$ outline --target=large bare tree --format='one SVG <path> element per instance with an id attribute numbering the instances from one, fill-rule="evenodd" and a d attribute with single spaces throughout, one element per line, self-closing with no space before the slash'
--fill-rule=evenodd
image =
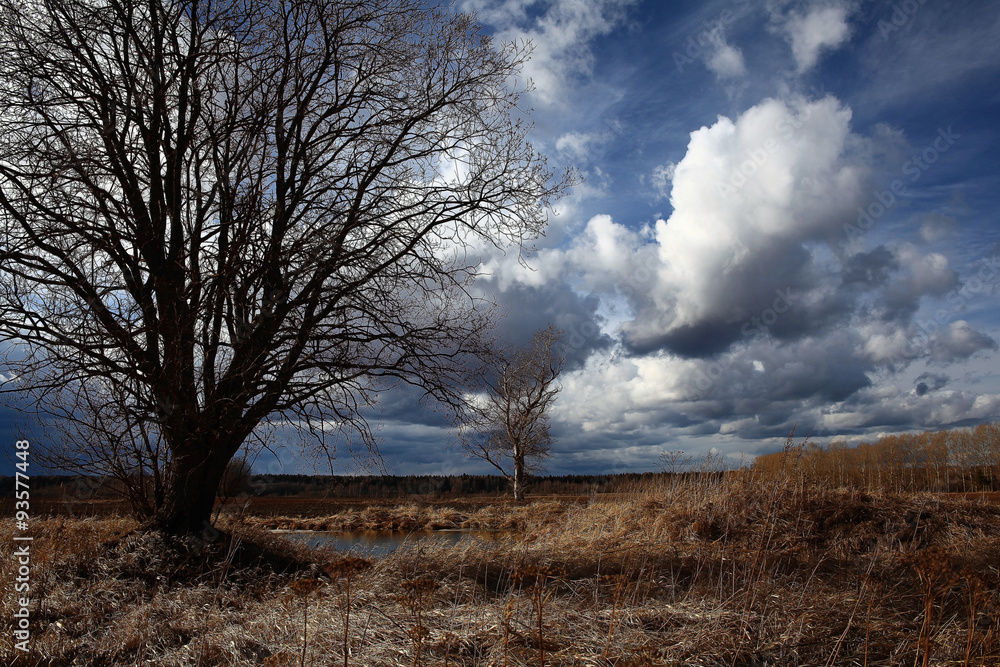
<path id="1" fill-rule="evenodd" d="M 35 402 L 65 416 L 78 408 L 66 396 L 101 401 L 132 431 L 167 448 L 155 523 L 168 533 L 198 532 L 208 520 L 225 465 L 256 429 L 282 420 L 317 436 L 356 430 L 372 445 L 363 417 L 375 391 L 390 382 L 407 382 L 452 405 L 475 355 L 481 353 L 492 310 L 468 288 L 477 275 L 478 248 L 521 246 L 544 231 L 546 204 L 568 181 L 554 177 L 526 139 L 516 76 L 527 55 L 526 45 L 492 43 L 469 16 L 414 0 L 45 0 L 0 2 L 0 344 L 6 349 L 5 391 L 29 392 Z"/>
<path id="2" fill-rule="evenodd" d="M 529 344 L 521 347 L 511 347 L 495 352 L 492 373 L 488 374 L 486 390 L 470 397 L 470 408 L 467 412 L 467 418 L 460 426 L 460 443 L 467 455 L 482 459 L 494 466 L 510 483 L 515 500 L 524 500 L 526 475 L 550 455 L 552 440 L 549 424 L 549 416 L 560 388 L 556 382 L 564 363 L 564 357 L 558 346 L 562 332 L 550 326 L 535 333 Z"/>

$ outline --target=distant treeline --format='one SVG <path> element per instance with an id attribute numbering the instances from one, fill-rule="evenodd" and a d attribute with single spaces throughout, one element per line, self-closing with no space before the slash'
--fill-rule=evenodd
<path id="1" fill-rule="evenodd" d="M 804 481 L 836 487 L 891 491 L 947 491 L 951 492 L 1000 491 L 1000 423 L 989 423 L 974 427 L 916 434 L 891 435 L 852 447 L 843 442 L 835 441 L 824 447 L 812 443 L 773 454 L 757 457 L 752 466 L 752 471 L 765 477 L 783 473 L 799 475 Z"/>
<path id="2" fill-rule="evenodd" d="M 274 496 L 327 497 L 376 499 L 415 496 L 454 497 L 482 495 L 501 495 L 509 491 L 509 483 L 501 476 L 468 474 L 441 476 L 324 476 L 263 474 L 251 476 L 249 482 L 253 495 Z M 647 482 L 659 477 L 661 473 L 628 473 L 613 475 L 576 475 L 533 477 L 528 482 L 528 493 L 535 495 L 587 495 L 595 493 L 612 493 L 635 489 L 638 484 Z"/>
<path id="3" fill-rule="evenodd" d="M 237 495 L 375 499 L 402 498 L 416 496 L 439 498 L 485 495 L 499 496 L 509 492 L 509 484 L 503 477 L 491 475 L 387 476 L 341 476 L 286 474 L 254 474 L 241 484 Z M 583 495 L 632 491 L 665 476 L 661 473 L 625 473 L 600 475 L 576 475 L 531 477 L 527 490 L 530 495 Z M 118 497 L 120 484 L 111 477 L 33 476 L 30 481 L 32 497 L 61 498 L 80 500 Z M 0 497 L 13 496 L 15 481 L 13 477 L 0 477 Z"/>
<path id="4" fill-rule="evenodd" d="M 78 497 L 82 495 L 92 496 L 105 484 L 110 485 L 112 482 L 111 478 L 89 477 L 58 475 L 30 475 L 27 482 L 30 497 L 54 497 L 69 496 Z M 0 476 L 0 497 L 12 497 L 15 493 L 16 477 Z"/>
<path id="5" fill-rule="evenodd" d="M 888 491 L 1000 491 L 1000 423 L 990 423 L 971 428 L 888 436 L 852 447 L 838 439 L 827 445 L 809 443 L 756 458 L 750 470 L 724 472 L 716 466 L 682 466 L 675 478 L 693 478 L 705 475 L 748 474 L 763 481 L 780 474 L 794 475 L 805 483 L 821 484 L 833 487 Z M 256 474 L 240 480 L 238 495 L 384 499 L 412 497 L 447 498 L 483 495 L 501 496 L 509 492 L 507 480 L 495 475 L 355 476 Z M 528 482 L 529 495 L 583 495 L 626 492 L 653 488 L 671 476 L 662 472 L 532 477 Z M 110 477 L 31 476 L 31 497 L 82 499 L 117 497 L 120 484 Z M 12 477 L 0 477 L 0 497 L 13 497 L 15 481 Z"/>

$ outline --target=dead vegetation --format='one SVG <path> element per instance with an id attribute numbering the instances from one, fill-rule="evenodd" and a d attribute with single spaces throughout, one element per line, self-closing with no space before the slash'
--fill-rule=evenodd
<path id="1" fill-rule="evenodd" d="M 123 519 L 37 521 L 32 546 L 32 654 L 15 655 L 4 632 L 3 664 L 60 665 L 513 665 L 995 665 L 1000 663 L 1000 505 L 984 500 L 921 495 L 868 494 L 811 487 L 793 479 L 762 485 L 745 476 L 703 478 L 585 504 L 543 502 L 459 511 L 410 505 L 383 511 L 402 527 L 488 527 L 498 533 L 464 540 L 456 546 L 417 542 L 375 563 L 291 544 L 252 524 L 233 520 L 201 543 L 168 544 L 155 534 L 129 532 L 135 525 Z M 322 520 L 322 527 L 383 525 L 385 518 L 363 511 Z M 0 561 L 4 581 L 12 581 L 11 522 L 3 522 Z M 11 599 L 4 597 L 3 619 L 11 619 Z"/>
<path id="2" fill-rule="evenodd" d="M 565 507 L 565 503 L 544 501 L 539 501 L 526 505 L 501 501 L 494 505 L 460 508 L 410 502 L 394 506 L 375 505 L 361 508 L 347 508 L 335 514 L 323 517 L 279 516 L 258 517 L 250 516 L 243 519 L 246 524 L 269 530 L 300 530 L 346 532 L 373 531 L 384 532 L 401 531 L 405 532 L 439 530 L 464 529 L 482 531 L 521 531 L 540 514 L 552 510 L 560 514 Z"/>

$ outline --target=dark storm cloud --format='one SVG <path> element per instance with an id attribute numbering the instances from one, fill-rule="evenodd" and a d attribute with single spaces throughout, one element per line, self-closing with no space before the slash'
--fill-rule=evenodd
<path id="1" fill-rule="evenodd" d="M 499 304 L 506 314 L 500 325 L 499 333 L 502 340 L 515 345 L 522 345 L 528 342 L 536 331 L 552 325 L 564 332 L 562 342 L 566 354 L 565 365 L 566 370 L 578 369 L 594 351 L 608 349 L 614 344 L 613 338 L 601 332 L 606 320 L 596 312 L 602 303 L 597 295 L 580 295 L 566 282 L 554 282 L 540 286 L 517 284 L 496 295 Z"/>
<path id="2" fill-rule="evenodd" d="M 859 359 L 855 353 L 856 341 L 847 333 L 837 333 L 822 339 L 807 339 L 791 345 L 762 339 L 740 350 L 736 361 L 731 363 L 726 373 L 713 383 L 703 397 L 719 402 L 708 412 L 701 413 L 703 417 L 720 418 L 751 414 L 766 414 L 775 410 L 787 414 L 789 405 L 845 400 L 871 384 L 868 374 L 871 364 Z M 703 370 L 704 376 L 714 375 L 713 369 L 724 361 L 707 362 Z M 763 423 L 781 423 L 779 419 L 764 419 Z M 731 413 L 719 412 L 727 405 L 732 407 Z"/>
<path id="3" fill-rule="evenodd" d="M 707 295 L 696 322 L 677 324 L 673 314 L 648 297 L 636 296 L 637 317 L 622 326 L 622 340 L 630 354 L 643 355 L 663 351 L 689 359 L 707 359 L 729 351 L 752 337 L 769 337 L 787 343 L 825 337 L 851 323 L 855 327 L 871 324 L 890 323 L 898 329 L 910 328 L 923 301 L 929 297 L 940 298 L 959 287 L 958 273 L 949 267 L 947 259 L 938 253 L 920 253 L 914 245 L 904 244 L 898 248 L 883 246 L 841 257 L 839 262 L 823 262 L 801 245 L 793 249 L 763 251 L 746 269 L 733 270 L 722 286 Z M 936 359 L 957 359 L 990 346 L 987 338 L 964 330 L 936 334 L 933 353 Z M 846 349 L 845 359 L 857 353 L 857 349 Z M 769 272 L 767 266 L 783 265 Z"/>
<path id="4" fill-rule="evenodd" d="M 767 396 L 776 400 L 799 400 L 807 398 L 814 398 L 826 401 L 843 401 L 860 389 L 870 386 L 871 382 L 866 373 L 870 366 L 859 361 L 847 350 L 843 349 L 825 353 L 817 349 L 811 358 L 804 358 L 798 363 L 787 364 L 773 373 L 767 384 Z"/>
<path id="5" fill-rule="evenodd" d="M 794 316 L 795 307 L 815 308 L 801 302 L 800 297 L 820 284 L 820 279 L 810 267 L 811 255 L 802 245 L 776 242 L 770 247 L 762 249 L 746 264 L 729 267 L 723 279 L 718 280 L 704 296 L 698 321 L 677 323 L 674 314 L 658 303 L 652 294 L 663 287 L 650 283 L 646 292 L 636 291 L 630 296 L 638 315 L 623 327 L 623 343 L 631 353 L 641 355 L 663 350 L 685 358 L 708 358 L 723 352 L 739 341 L 766 332 L 789 338 L 797 338 L 820 324 L 814 312 L 811 317 Z"/>
<path id="6" fill-rule="evenodd" d="M 887 284 L 892 274 L 899 269 L 899 263 L 895 253 L 882 244 L 868 252 L 860 252 L 846 258 L 841 273 L 842 282 L 846 286 L 853 286 L 863 289 L 873 289 L 881 287 Z"/>
<path id="7" fill-rule="evenodd" d="M 994 419 L 1000 402 L 1000 397 L 981 395 L 975 392 L 952 390 L 935 394 L 901 390 L 894 392 L 873 388 L 838 407 L 842 412 L 851 416 L 849 424 L 836 422 L 834 426 L 817 431 L 818 435 L 840 435 L 869 433 L 874 429 L 885 431 L 899 431 L 917 429 L 941 429 L 957 427 Z"/>
<path id="8" fill-rule="evenodd" d="M 918 396 L 922 396 L 931 391 L 935 391 L 942 388 L 947 385 L 950 379 L 947 375 L 924 372 L 916 378 L 916 385 L 914 391 Z"/>
<path id="9" fill-rule="evenodd" d="M 965 359 L 980 351 L 987 350 L 996 351 L 998 347 L 997 343 L 991 337 L 976 330 L 963 320 L 952 323 L 942 330 L 934 333 L 930 339 L 930 359 L 936 362 L 947 363 Z"/>
<path id="10" fill-rule="evenodd" d="M 624 331 L 623 341 L 630 354 L 642 355 L 664 350 L 685 358 L 704 358 L 713 356 L 728 349 L 734 343 L 743 337 L 740 321 L 702 321 L 695 325 L 684 325 L 659 334 L 653 333 L 651 323 L 642 323 L 638 321 Z"/>
<path id="11" fill-rule="evenodd" d="M 19 435 L 18 428 L 18 414 L 15 410 L 5 406 L 0 406 L 0 433 L 8 440 L 2 443 L 3 452 L 0 456 L 0 476 L 11 476 L 15 473 L 14 462 L 9 455 L 13 450 L 13 444 Z"/>
<path id="12" fill-rule="evenodd" d="M 383 457 L 387 470 L 399 474 L 447 475 L 483 469 L 477 462 L 468 462 L 458 449 L 454 431 L 444 426 L 434 426 L 422 423 L 393 421 L 386 421 L 381 426 L 379 433 L 379 450 Z"/>
<path id="13" fill-rule="evenodd" d="M 426 396 L 422 389 L 405 383 L 400 383 L 378 393 L 377 406 L 371 412 L 374 421 L 383 422 L 394 421 L 420 423 L 435 426 L 447 426 L 450 418 L 444 409 Z"/>
<path id="14" fill-rule="evenodd" d="M 901 276 L 880 293 L 878 303 L 881 309 L 881 318 L 886 321 L 909 322 L 920 307 L 921 299 L 926 296 L 942 296 L 959 285 L 957 273 L 951 270 L 947 270 L 940 275 L 933 277 L 934 282 L 929 284 L 923 281 L 921 276 L 916 276 L 912 274 Z"/>

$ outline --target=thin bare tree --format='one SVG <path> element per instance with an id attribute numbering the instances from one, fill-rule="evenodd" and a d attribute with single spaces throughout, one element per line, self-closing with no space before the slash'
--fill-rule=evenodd
<path id="1" fill-rule="evenodd" d="M 662 450 L 659 455 L 659 466 L 662 471 L 667 474 L 669 482 L 669 488 L 672 490 L 679 488 L 686 473 L 690 473 L 690 467 L 693 457 L 689 455 L 683 450 Z"/>
<path id="2" fill-rule="evenodd" d="M 556 381 L 563 368 L 564 356 L 557 347 L 563 333 L 550 326 L 535 333 L 529 345 L 504 349 L 495 354 L 494 367 L 485 391 L 470 397 L 469 419 L 460 425 L 460 444 L 467 455 L 485 460 L 496 468 L 510 483 L 515 500 L 524 500 L 526 475 L 538 467 L 541 460 L 549 457 L 553 440 L 550 433 L 549 416 L 560 389 Z"/>
<path id="3" fill-rule="evenodd" d="M 525 247 L 545 229 L 547 204 L 572 178 L 554 176 L 526 139 L 517 74 L 530 51 L 526 44 L 493 44 L 470 16 L 417 0 L 40 0 L 0 0 L 0 341 L 5 355 L 3 391 L 27 394 L 39 409 L 61 415 L 120 408 L 123 433 L 146 433 L 167 455 L 152 510 L 158 528 L 178 535 L 203 530 L 228 462 L 260 425 L 288 424 L 312 435 L 321 448 L 347 433 L 371 452 L 375 444 L 364 417 L 378 390 L 400 381 L 449 406 L 460 406 L 460 390 L 485 348 L 494 310 L 471 290 L 483 247 Z M 56 395 L 93 397 L 97 406 L 53 401 Z"/>
<path id="4" fill-rule="evenodd" d="M 151 518 L 164 499 L 164 476 L 169 466 L 169 452 L 153 425 L 142 415 L 133 410 L 127 394 L 117 385 L 99 382 L 87 382 L 52 388 L 46 395 L 44 409 L 52 418 L 44 420 L 36 458 L 47 467 L 108 480 L 123 496 L 136 516 L 146 519 Z"/>

